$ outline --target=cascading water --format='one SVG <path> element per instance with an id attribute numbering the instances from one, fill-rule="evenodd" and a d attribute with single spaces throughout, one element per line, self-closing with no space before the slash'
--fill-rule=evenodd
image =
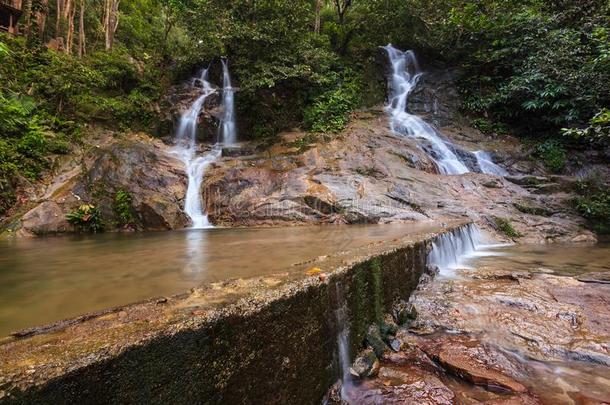
<path id="1" fill-rule="evenodd" d="M 432 245 L 432 249 L 427 258 L 427 264 L 431 266 L 438 266 L 441 276 L 453 276 L 454 270 L 464 267 L 463 259 L 472 254 L 481 246 L 481 235 L 479 229 L 473 224 L 469 224 L 449 232 L 444 233 L 436 238 Z"/>
<path id="2" fill-rule="evenodd" d="M 211 151 L 201 156 L 197 156 L 197 145 L 196 141 L 197 131 L 197 123 L 199 115 L 207 98 L 215 92 L 212 86 L 207 80 L 208 70 L 204 69 L 199 77 L 192 81 L 192 85 L 196 86 L 200 81 L 201 85 L 201 95 L 196 99 L 188 110 L 181 116 L 176 134 L 176 144 L 174 151 L 181 159 L 185 163 L 188 182 L 184 210 L 192 222 L 192 228 L 198 229 L 211 227 L 207 215 L 204 211 L 201 196 L 201 186 L 206 168 L 220 156 L 221 150 L 219 146 L 215 145 Z"/>
<path id="3" fill-rule="evenodd" d="M 495 175 L 500 176 L 507 176 L 508 172 L 505 169 L 494 163 L 489 153 L 485 151 L 480 150 L 473 153 L 476 157 L 478 165 L 483 173 Z"/>
<path id="4" fill-rule="evenodd" d="M 427 140 L 437 157 L 435 161 L 442 174 L 461 174 L 469 172 L 468 168 L 458 158 L 433 127 L 417 116 L 407 112 L 408 102 L 408 97 L 415 88 L 422 74 L 413 51 L 402 52 L 391 45 L 383 47 L 387 51 L 392 67 L 392 75 L 389 84 L 390 92 L 388 109 L 390 116 L 390 124 L 392 131 L 405 136 Z"/>
<path id="5" fill-rule="evenodd" d="M 234 95 L 235 91 L 232 85 L 227 60 L 222 59 L 223 75 L 223 96 L 222 101 L 223 111 L 223 115 L 221 119 L 220 136 L 221 142 L 225 145 L 231 145 L 236 142 L 237 134 L 235 119 L 234 104 Z"/>
<path id="6" fill-rule="evenodd" d="M 343 401 L 349 404 L 351 403 L 349 395 L 352 386 L 352 377 L 350 373 L 349 333 L 347 310 L 345 303 L 345 299 L 342 285 L 337 282 L 336 287 L 337 308 L 335 311 L 335 315 L 338 329 L 337 338 L 338 357 L 341 374 L 341 397 Z"/>

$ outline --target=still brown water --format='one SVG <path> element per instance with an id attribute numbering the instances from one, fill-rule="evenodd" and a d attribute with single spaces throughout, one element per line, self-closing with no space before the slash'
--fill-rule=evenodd
<path id="1" fill-rule="evenodd" d="M 84 237 L 67 237 L 25 240 L 0 241 L 0 336 L 4 336 L 14 331 L 56 321 L 86 313 L 162 295 L 180 293 L 200 284 L 233 278 L 256 276 L 280 271 L 295 263 L 373 242 L 391 239 L 413 233 L 435 231 L 438 225 L 396 225 L 339 226 L 245 229 L 214 229 L 138 234 L 106 234 Z"/>

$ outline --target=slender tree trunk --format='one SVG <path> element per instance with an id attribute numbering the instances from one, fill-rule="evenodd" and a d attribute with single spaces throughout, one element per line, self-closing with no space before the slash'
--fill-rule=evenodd
<path id="1" fill-rule="evenodd" d="M 118 11 L 120 0 L 105 0 L 104 28 L 105 28 L 105 50 L 111 50 L 113 46 L 115 33 L 118 27 L 119 21 L 119 13 Z"/>
<path id="2" fill-rule="evenodd" d="M 68 23 L 66 41 L 66 50 L 65 50 L 67 54 L 71 54 L 73 46 L 74 38 L 74 27 L 75 7 L 74 0 L 68 0 L 68 14 L 67 19 L 68 17 Z"/>
<path id="3" fill-rule="evenodd" d="M 61 27 L 62 11 L 64 8 L 64 0 L 56 0 L 56 18 L 55 37 L 57 38 L 61 37 Z"/>
<path id="4" fill-rule="evenodd" d="M 83 57 L 86 53 L 86 42 L 84 26 L 84 18 L 85 4 L 85 0 L 80 0 L 79 26 L 78 50 L 78 56 Z"/>
<path id="5" fill-rule="evenodd" d="M 320 14 L 322 2 L 322 0 L 316 0 L 315 7 L 315 17 L 314 32 L 317 34 L 321 33 L 320 32 L 320 27 L 321 23 L 320 18 Z"/>
<path id="6" fill-rule="evenodd" d="M 49 10 L 48 1 L 50 0 L 42 0 L 40 5 L 41 9 L 36 11 L 36 23 L 38 27 L 38 33 L 41 40 L 45 39 L 44 38 L 44 34 L 46 26 L 46 21 Z"/>

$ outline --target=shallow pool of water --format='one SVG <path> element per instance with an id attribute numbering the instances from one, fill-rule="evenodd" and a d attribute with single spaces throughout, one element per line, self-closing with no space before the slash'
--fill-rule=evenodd
<path id="1" fill-rule="evenodd" d="M 157 296 L 182 292 L 200 284 L 233 278 L 255 276 L 277 272 L 302 261 L 375 242 L 401 237 L 411 233 L 438 231 L 438 225 L 397 224 L 392 225 L 339 226 L 245 229 L 215 229 L 136 234 L 106 234 L 83 237 L 65 237 L 24 240 L 0 240 L 0 337 L 21 329 L 56 321 L 88 312 L 125 304 Z"/>

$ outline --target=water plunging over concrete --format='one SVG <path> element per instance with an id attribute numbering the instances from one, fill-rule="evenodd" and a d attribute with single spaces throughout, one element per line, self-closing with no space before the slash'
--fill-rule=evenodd
<path id="1" fill-rule="evenodd" d="M 337 335 L 337 347 L 339 364 L 341 372 L 341 396 L 343 400 L 349 404 L 350 402 L 349 392 L 352 386 L 352 378 L 350 372 L 351 358 L 349 348 L 349 321 L 346 304 L 345 297 L 343 290 L 343 286 L 338 282 L 335 287 L 336 287 L 337 308 L 334 310 L 336 319 L 338 332 Z"/>
<path id="2" fill-rule="evenodd" d="M 427 260 L 428 265 L 438 267 L 442 276 L 453 276 L 456 269 L 465 267 L 464 260 L 471 255 L 475 254 L 478 248 L 484 247 L 481 241 L 481 233 L 477 226 L 473 224 L 469 225 L 462 227 L 451 232 L 440 235 L 432 244 L 432 249 Z"/>
<path id="3" fill-rule="evenodd" d="M 198 156 L 196 139 L 197 135 L 197 126 L 198 118 L 207 98 L 216 91 L 208 81 L 208 69 L 204 69 L 199 77 L 193 79 L 192 83 L 195 87 L 199 82 L 202 84 L 201 91 L 202 94 L 196 99 L 188 110 L 181 116 L 178 129 L 176 133 L 176 146 L 174 150 L 185 164 L 188 178 L 188 184 L 184 207 L 184 211 L 188 215 L 192 222 L 192 228 L 198 229 L 211 227 L 207 214 L 204 211 L 201 196 L 201 186 L 206 169 L 213 162 L 220 157 L 221 151 L 220 147 L 216 145 L 206 154 Z"/>
<path id="4" fill-rule="evenodd" d="M 478 165 L 483 173 L 495 175 L 500 176 L 507 176 L 508 172 L 503 168 L 493 162 L 491 155 L 488 152 L 481 150 L 473 152 L 476 157 Z"/>
<path id="5" fill-rule="evenodd" d="M 401 51 L 391 45 L 383 47 L 387 51 L 392 67 L 392 74 L 389 82 L 390 94 L 387 109 L 390 115 L 390 124 L 392 131 L 405 136 L 425 140 L 429 143 L 437 157 L 435 161 L 442 174 L 462 174 L 470 171 L 451 150 L 435 129 L 419 117 L 408 112 L 408 97 L 415 88 L 422 74 L 415 55 L 412 51 Z"/>
<path id="6" fill-rule="evenodd" d="M 220 135 L 219 140 L 225 145 L 233 145 L 237 139 L 237 132 L 235 120 L 234 101 L 234 88 L 232 87 L 228 63 L 227 59 L 222 59 L 223 75 L 223 95 L 222 100 L 223 112 L 223 116 L 221 120 Z"/>

